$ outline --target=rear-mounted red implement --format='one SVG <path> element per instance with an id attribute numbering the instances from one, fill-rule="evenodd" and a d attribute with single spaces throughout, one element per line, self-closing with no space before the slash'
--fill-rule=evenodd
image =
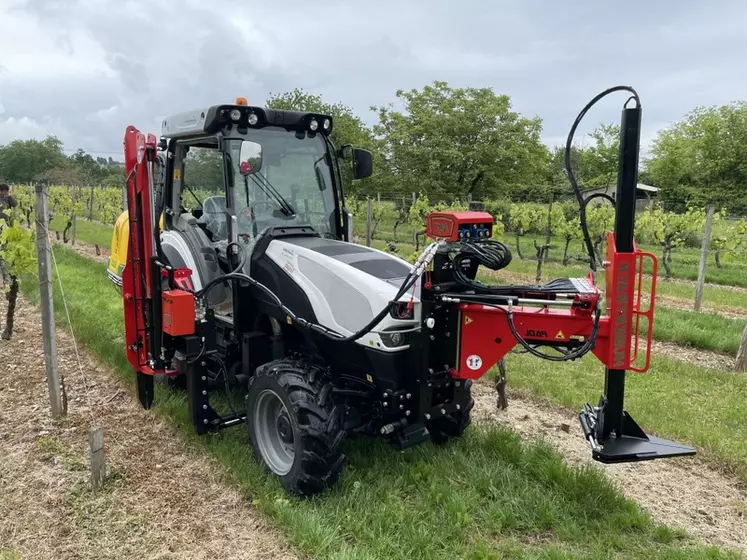
<path id="1" fill-rule="evenodd" d="M 519 343 L 510 326 L 510 319 L 520 337 L 528 342 L 550 346 L 566 346 L 573 343 L 582 344 L 591 335 L 594 322 L 593 313 L 602 295 L 590 276 L 586 279 L 569 279 L 569 285 L 576 293 L 559 294 L 552 300 L 534 300 L 524 304 L 535 295 L 528 291 L 515 299 L 520 305 L 503 305 L 460 302 L 460 339 L 459 366 L 451 372 L 454 377 L 462 379 L 476 379 L 481 377 Z M 633 253 L 619 253 L 615 248 L 614 233 L 609 233 L 607 242 L 606 283 L 606 314 L 600 318 L 594 347 L 591 352 L 609 368 L 644 372 L 649 369 L 657 266 L 657 259 L 653 254 L 634 249 Z M 650 260 L 653 274 L 648 307 L 644 311 L 644 264 Z M 645 356 L 643 365 L 635 366 L 641 352 Z M 646 319 L 645 333 L 640 333 L 642 317 Z"/>

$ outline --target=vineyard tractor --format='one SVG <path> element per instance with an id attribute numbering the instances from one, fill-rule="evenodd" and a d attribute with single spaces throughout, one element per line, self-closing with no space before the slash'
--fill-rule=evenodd
<path id="1" fill-rule="evenodd" d="M 630 462 L 695 454 L 691 447 L 646 435 L 624 408 L 625 372 L 649 369 L 655 280 L 651 280 L 650 308 L 643 309 L 644 263 L 656 268 L 656 257 L 637 249 L 633 236 L 641 115 L 640 99 L 630 87 L 618 86 L 599 94 L 579 115 L 567 139 L 566 170 L 580 206 L 580 218 L 591 267 L 588 277 L 557 279 L 543 285 L 488 285 L 475 280 L 480 266 L 497 272 L 511 263 L 510 249 L 493 237 L 493 216 L 483 212 L 434 212 L 425 219 L 430 243 L 412 264 L 394 255 L 352 242 L 353 216 L 345 209 L 341 167 L 351 164 L 353 181 L 372 175 L 372 155 L 368 150 L 332 144 L 333 116 L 250 106 L 244 98 L 164 119 L 160 141 L 129 126 L 124 137 L 127 213 L 114 234 L 127 238 L 124 267 L 113 275 L 121 279 L 127 358 L 135 369 L 138 397 L 145 409 L 153 406 L 155 377 L 186 390 L 189 419 L 199 435 L 238 425 L 247 430 L 255 455 L 289 492 L 309 496 L 334 484 L 344 465 L 344 441 L 352 437 L 382 437 L 399 450 L 429 441 L 440 444 L 461 436 L 470 423 L 473 383 L 498 366 L 497 389 L 505 387 L 504 357 L 513 350 L 556 362 L 574 360 L 591 353 L 605 365 L 604 393 L 597 406 L 585 405 L 578 418 L 594 459 L 603 463 Z M 614 232 L 608 234 L 604 292 L 594 283 L 597 266 L 585 219 L 586 206 L 570 165 L 570 147 L 577 125 L 590 106 L 617 90 L 632 94 L 622 111 L 618 183 Z M 219 167 L 220 188 L 189 212 L 184 199 L 206 192 L 202 174 L 191 170 L 189 152 L 206 149 Z"/>

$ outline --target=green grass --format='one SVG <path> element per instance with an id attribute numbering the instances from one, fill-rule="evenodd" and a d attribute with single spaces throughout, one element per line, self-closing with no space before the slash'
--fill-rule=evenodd
<path id="1" fill-rule="evenodd" d="M 697 547 L 683 534 L 652 522 L 633 502 L 624 499 L 598 470 L 566 467 L 559 455 L 545 445 L 522 442 L 514 432 L 497 426 L 485 431 L 473 429 L 461 440 L 441 448 L 426 444 L 399 454 L 375 439 L 348 442 L 349 463 L 338 486 L 316 499 L 301 500 L 285 496 L 275 478 L 267 476 L 251 455 L 246 431 L 238 428 L 208 437 L 195 437 L 187 423 L 185 396 L 158 388 L 156 409 L 179 424 L 192 444 L 212 454 L 222 466 L 224 475 L 283 530 L 300 552 L 315 558 L 647 558 L 737 558 L 715 549 Z M 132 378 L 122 350 L 122 315 L 120 297 L 106 278 L 104 264 L 92 263 L 63 247 L 56 253 L 77 338 L 124 377 Z M 33 299 L 38 293 L 34 281 L 23 283 L 23 290 Z M 61 325 L 65 321 L 62 303 L 57 296 L 55 311 Z M 745 434 L 736 431 L 727 440 L 737 447 Z M 655 408 L 650 413 L 651 421 L 665 420 Z M 731 386 L 725 396 L 735 398 L 738 393 Z M 576 378 L 558 374 L 558 382 Z M 717 383 L 709 389 L 717 394 L 722 388 Z M 663 413 L 678 414 L 677 409 Z"/>
<path id="2" fill-rule="evenodd" d="M 730 319 L 714 313 L 698 313 L 659 306 L 655 309 L 654 328 L 653 337 L 657 340 L 668 341 L 683 345 L 726 353 L 736 356 L 745 324 L 744 320 Z"/>

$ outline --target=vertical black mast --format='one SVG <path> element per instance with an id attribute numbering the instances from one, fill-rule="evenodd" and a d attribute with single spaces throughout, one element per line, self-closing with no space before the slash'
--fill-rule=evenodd
<path id="1" fill-rule="evenodd" d="M 634 228 L 636 201 L 637 175 L 640 141 L 641 107 L 637 103 L 635 108 L 623 108 L 621 122 L 618 173 L 616 194 L 615 235 L 616 250 L 620 253 L 632 253 L 634 249 Z M 625 378 L 625 369 L 606 369 L 605 380 L 605 394 L 607 399 L 601 436 L 605 440 L 614 431 L 619 435 L 623 434 L 623 421 Z"/>

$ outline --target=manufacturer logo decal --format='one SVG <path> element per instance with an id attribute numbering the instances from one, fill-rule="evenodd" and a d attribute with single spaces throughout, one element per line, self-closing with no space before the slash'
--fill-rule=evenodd
<path id="1" fill-rule="evenodd" d="M 467 357 L 466 362 L 467 367 L 472 370 L 477 370 L 481 368 L 482 364 L 482 360 L 480 356 L 476 355 L 471 355 Z"/>

